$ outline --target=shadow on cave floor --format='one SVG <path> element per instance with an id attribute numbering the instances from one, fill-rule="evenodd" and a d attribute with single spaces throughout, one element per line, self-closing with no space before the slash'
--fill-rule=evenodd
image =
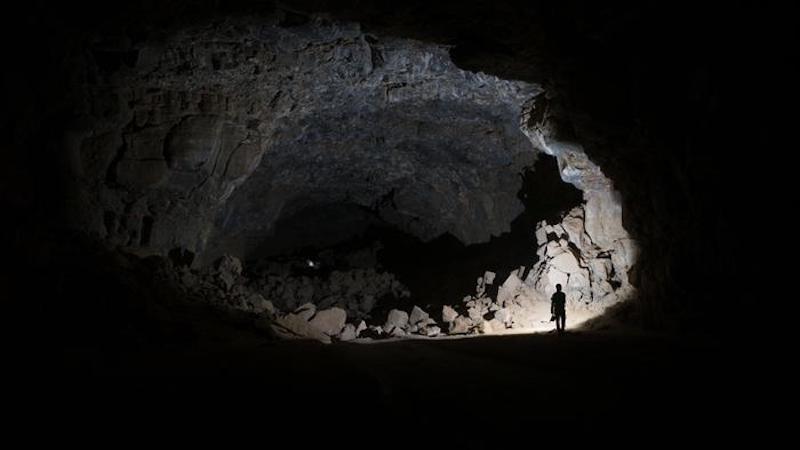
<path id="1" fill-rule="evenodd" d="M 726 419 L 747 400 L 740 377 L 746 376 L 733 362 L 733 350 L 715 344 L 644 336 L 620 336 L 593 333 L 484 337 L 453 341 L 398 341 L 379 345 L 343 344 L 326 345 L 310 341 L 269 341 L 247 338 L 238 330 L 234 339 L 180 349 L 149 349 L 115 356 L 112 364 L 78 364 L 48 387 L 68 398 L 74 395 L 66 387 L 80 387 L 82 399 L 106 403 L 99 394 L 112 394 L 115 400 L 139 402 L 165 394 L 170 400 L 160 414 L 186 414 L 185 410 L 204 410 L 211 405 L 233 412 L 242 403 L 262 405 L 264 415 L 313 414 L 323 422 L 343 419 L 332 415 L 345 414 L 362 424 L 391 420 L 394 426 L 444 424 L 450 420 L 463 424 L 472 420 L 501 421 L 500 428 L 551 422 L 575 427 L 605 424 L 628 425 L 642 419 L 652 426 L 663 420 L 673 420 L 674 411 L 681 411 L 681 426 L 703 423 L 709 416 Z M 223 377 L 212 383 L 206 376 Z M 103 377 L 86 380 L 87 374 Z"/>
<path id="2" fill-rule="evenodd" d="M 545 430 L 527 428 L 535 424 L 553 424 L 569 429 L 584 425 L 611 424 L 617 431 L 637 420 L 656 426 L 673 423 L 706 425 L 706 418 L 739 420 L 760 366 L 741 362 L 752 358 L 741 340 L 719 341 L 647 335 L 574 332 L 564 336 L 526 335 L 448 340 L 401 341 L 370 345 L 339 343 L 327 346 L 313 341 L 275 341 L 254 325 L 253 317 L 224 318 L 220 311 L 180 298 L 180 294 L 152 277 L 162 260 L 129 258 L 80 245 L 73 238 L 58 258 L 25 273 L 13 298 L 30 310 L 4 316 L 6 322 L 23 317 L 36 317 L 14 335 L 25 359 L 8 365 L 14 391 L 4 397 L 5 406 L 18 417 L 36 417 L 36 424 L 56 420 L 61 424 L 91 425 L 156 423 L 172 428 L 179 422 L 217 427 L 226 421 L 248 429 L 262 430 L 279 420 L 312 428 L 338 421 L 360 430 L 413 430 L 409 426 L 457 426 L 441 429 L 438 439 L 450 445 L 463 444 L 467 448 L 497 447 L 492 429 L 524 431 L 525 442 L 535 442 Z"/>

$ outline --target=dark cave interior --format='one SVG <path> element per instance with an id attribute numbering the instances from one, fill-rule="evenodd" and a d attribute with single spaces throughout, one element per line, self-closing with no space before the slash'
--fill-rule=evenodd
<path id="1" fill-rule="evenodd" d="M 732 2 L 723 6 L 680 2 L 606 3 L 573 1 L 364 2 L 356 0 L 80 2 L 35 1 L 4 17 L 1 42 L 11 67 L 4 70 L 2 128 L 5 163 L 0 166 L 0 194 L 4 204 L 3 247 L 15 268 L 0 275 L 8 308 L 3 327 L 12 332 L 23 385 L 49 380 L 21 391 L 62 413 L 82 397 L 98 411 L 172 395 L 181 400 L 155 415 L 203 408 L 191 393 L 203 389 L 209 400 L 233 408 L 243 397 L 280 403 L 297 411 L 360 399 L 373 407 L 375 421 L 434 425 L 472 414 L 488 418 L 507 410 L 520 410 L 509 423 L 521 424 L 533 418 L 567 427 L 615 417 L 661 429 L 677 407 L 687 423 L 701 423 L 707 416 L 744 421 L 758 365 L 737 363 L 757 345 L 740 331 L 751 318 L 760 287 L 752 263 L 742 261 L 742 236 L 752 235 L 752 222 L 775 215 L 770 202 L 780 196 L 759 192 L 771 182 L 791 180 L 774 174 L 784 148 L 775 129 L 790 129 L 791 53 L 786 47 L 796 33 L 790 14 L 775 3 Z M 569 317 L 592 313 L 566 335 L 509 333 L 530 328 L 559 276 L 571 292 Z M 346 315 L 348 327 L 375 344 L 345 342 L 344 317 L 333 338 L 284 340 L 274 323 L 299 335 L 294 320 L 312 321 L 336 310 Z M 492 447 L 491 437 L 454 439 L 468 448 Z M 212 389 L 202 375 L 248 380 Z M 465 332 L 444 316 L 448 306 L 469 325 Z M 410 328 L 413 305 L 432 322 Z M 405 328 L 388 326 L 396 310 L 403 310 Z M 549 409 L 523 408 L 537 399 L 558 404 Z M 530 308 L 508 306 L 519 296 L 532 298 Z M 484 331 L 504 321 L 505 337 Z"/>

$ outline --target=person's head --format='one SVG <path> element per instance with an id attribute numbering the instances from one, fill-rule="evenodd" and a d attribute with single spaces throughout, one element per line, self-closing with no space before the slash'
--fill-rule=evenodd
<path id="1" fill-rule="evenodd" d="M 562 288 L 561 284 L 556 284 L 556 289 L 559 293 L 562 289 Z"/>

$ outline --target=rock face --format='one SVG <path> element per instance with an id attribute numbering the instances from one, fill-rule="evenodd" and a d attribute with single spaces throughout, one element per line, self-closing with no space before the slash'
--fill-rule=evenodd
<path id="1" fill-rule="evenodd" d="M 290 274 L 281 267 L 244 281 L 240 260 L 276 243 L 278 232 L 308 221 L 325 228 L 291 234 L 283 244 L 297 249 L 317 238 L 336 244 L 378 220 L 427 241 L 448 232 L 465 244 L 483 242 L 506 231 L 523 208 L 518 198 L 521 170 L 532 165 L 540 151 L 557 159 L 562 180 L 582 190 L 585 204 L 567 213 L 559 224 L 540 223 L 535 229 L 538 261 L 523 282 L 526 267 L 515 267 L 501 284 L 491 270 L 476 279 L 476 295 L 465 299 L 461 315 L 445 306 L 442 316 L 451 333 L 494 332 L 505 327 L 526 328 L 537 322 L 556 283 L 564 285 L 571 306 L 599 310 L 627 296 L 633 290 L 627 276 L 637 256 L 637 246 L 622 226 L 621 200 L 612 183 L 578 143 L 562 139 L 539 85 L 462 70 L 452 62 L 447 46 L 367 34 L 357 25 L 314 16 L 299 26 L 286 27 L 280 14 L 256 20 L 244 18 L 186 27 L 157 40 L 136 43 L 136 62 L 109 69 L 86 56 L 86 78 L 76 86 L 76 94 L 85 100 L 78 127 L 70 132 L 82 207 L 77 212 L 77 225 L 111 245 L 164 255 L 178 247 L 196 256 L 193 267 L 216 261 L 214 283 L 237 307 L 262 314 L 269 308 L 287 330 L 307 327 L 326 336 L 338 335 L 350 320 L 367 319 L 380 297 L 408 298 L 408 291 L 390 274 L 367 268 L 331 272 L 327 278 Z M 428 333 L 435 325 L 423 310 L 393 311 L 381 330 L 387 334 Z M 193 284 L 196 274 L 184 270 L 184 283 Z M 496 299 L 487 297 L 498 284 Z"/>
<path id="2" fill-rule="evenodd" d="M 427 240 L 448 231 L 465 243 L 482 242 L 504 231 L 523 208 L 517 198 L 520 168 L 533 164 L 537 152 L 516 124 L 524 103 L 542 91 L 538 86 L 465 71 L 454 66 L 444 46 L 364 34 L 357 24 L 339 23 L 316 17 L 299 27 L 282 27 L 280 14 L 267 19 L 233 19 L 220 24 L 189 27 L 156 42 L 138 42 L 136 64 L 102 71 L 90 57 L 85 69 L 100 78 L 80 86 L 86 99 L 85 128 L 71 131 L 80 163 L 79 177 L 86 204 L 80 223 L 109 243 L 164 253 L 174 247 L 190 249 L 208 262 L 227 252 L 242 257 L 274 233 L 277 221 L 330 205 L 348 204 L 374 209 L 379 218 Z"/>
<path id="3" fill-rule="evenodd" d="M 635 258 L 633 243 L 621 227 L 617 228 L 612 225 L 617 218 L 612 207 L 610 217 L 592 219 L 605 223 L 602 227 L 588 226 L 586 220 L 590 215 L 587 211 L 589 202 L 587 206 L 576 207 L 565 215 L 560 224 L 550 225 L 543 221 L 538 224 L 536 234 L 539 247 L 537 253 L 540 259 L 530 272 L 525 281 L 526 285 L 535 289 L 547 299 L 555 290 L 556 284 L 560 284 L 566 293 L 570 309 L 586 309 L 598 311 L 630 295 L 632 288 L 627 277 L 627 273 Z M 596 210 L 591 215 L 599 214 Z"/>

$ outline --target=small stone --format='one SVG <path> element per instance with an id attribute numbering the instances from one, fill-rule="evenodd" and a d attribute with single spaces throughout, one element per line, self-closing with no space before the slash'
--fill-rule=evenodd
<path id="1" fill-rule="evenodd" d="M 416 325 L 425 320 L 429 318 L 429 314 L 417 306 L 414 306 L 409 317 L 409 321 L 412 325 Z"/>
<path id="2" fill-rule="evenodd" d="M 503 331 L 507 328 L 504 324 L 495 318 L 489 321 L 483 321 L 481 325 L 482 332 L 485 334 L 498 333 Z"/>
<path id="3" fill-rule="evenodd" d="M 397 327 L 395 327 L 390 334 L 394 337 L 404 337 L 407 335 L 405 331 L 401 328 Z"/>
<path id="4" fill-rule="evenodd" d="M 428 327 L 424 330 L 424 334 L 429 337 L 432 337 L 437 336 L 441 333 L 441 329 L 437 326 L 430 326 L 432 327 Z"/>
<path id="5" fill-rule="evenodd" d="M 356 327 L 351 324 L 347 324 L 344 328 L 339 337 L 341 341 L 345 342 L 354 340 L 357 336 Z"/>
<path id="6" fill-rule="evenodd" d="M 408 314 L 406 312 L 395 309 L 390 311 L 385 324 L 383 328 L 391 331 L 396 328 L 403 329 L 408 326 L 409 318 Z"/>
<path id="7" fill-rule="evenodd" d="M 457 312 L 452 308 L 450 306 L 444 305 L 442 311 L 442 320 L 447 323 L 451 323 L 452 322 L 459 316 Z"/>
<path id="8" fill-rule="evenodd" d="M 294 310 L 294 314 L 302 318 L 307 321 L 311 320 L 316 312 L 316 306 L 312 303 L 307 303 L 302 305 Z"/>
<path id="9" fill-rule="evenodd" d="M 542 245 L 546 243 L 547 239 L 546 231 L 545 231 L 544 227 L 538 226 L 537 226 L 535 234 L 537 245 Z"/>
<path id="10" fill-rule="evenodd" d="M 468 333 L 471 329 L 473 325 L 471 321 L 463 316 L 458 316 L 450 325 L 449 334 L 464 334 Z"/>
<path id="11" fill-rule="evenodd" d="M 483 315 L 479 307 L 472 307 L 468 309 L 468 317 L 474 321 L 480 321 Z"/>
<path id="12" fill-rule="evenodd" d="M 511 314 L 510 310 L 509 310 L 505 308 L 495 311 L 494 318 L 505 325 L 507 325 L 511 323 Z"/>

